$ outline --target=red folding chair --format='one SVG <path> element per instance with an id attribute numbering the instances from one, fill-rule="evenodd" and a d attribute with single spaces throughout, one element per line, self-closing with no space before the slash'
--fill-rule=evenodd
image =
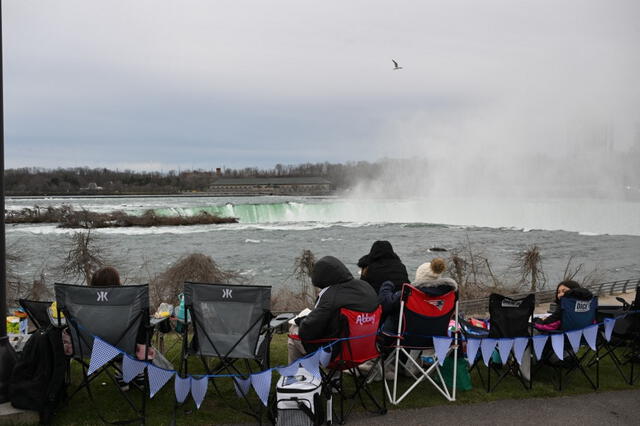
<path id="1" fill-rule="evenodd" d="M 343 424 L 358 400 L 364 409 L 377 414 L 383 414 L 387 413 L 384 390 L 381 386 L 381 398 L 377 399 L 369 386 L 372 377 L 381 371 L 384 378 L 384 367 L 381 361 L 381 355 L 377 340 L 382 309 L 379 305 L 374 312 L 363 312 L 355 311 L 344 308 L 340 308 L 341 325 L 339 338 L 321 339 L 305 342 L 308 343 L 326 345 L 333 342 L 331 360 L 322 374 L 324 393 L 327 399 L 327 423 L 332 424 L 334 414 L 338 423 Z M 351 376 L 353 381 L 353 387 L 345 386 L 344 376 Z M 369 361 L 374 361 L 374 365 L 366 372 L 361 365 Z M 338 396 L 339 410 L 333 410 L 333 396 Z M 293 338 L 300 338 L 296 336 L 289 336 Z M 365 396 L 371 403 L 367 403 Z M 374 408 L 370 408 L 372 403 Z"/>
<path id="2" fill-rule="evenodd" d="M 447 357 L 453 351 L 453 377 L 451 386 L 448 386 L 441 372 L 438 356 L 435 352 L 429 365 L 425 365 L 421 362 L 424 351 L 429 350 L 435 350 L 433 337 L 447 337 L 450 319 L 454 318 L 455 322 L 454 330 L 458 330 L 458 296 L 456 291 L 452 290 L 442 295 L 429 295 L 419 289 L 408 284 L 404 284 L 402 289 L 400 310 L 398 326 L 396 335 L 386 335 L 395 340 L 392 351 L 383 364 L 394 366 L 394 376 L 391 387 L 385 377 L 385 388 L 391 404 L 398 404 L 419 384 L 424 380 L 430 382 L 448 401 L 455 401 L 456 393 L 457 362 L 458 348 L 458 333 L 454 331 L 451 344 L 443 357 Z M 413 383 L 398 397 L 399 385 L 399 379 L 398 374 L 401 367 L 405 368 L 413 378 Z M 418 352 L 418 361 L 411 355 L 412 350 Z"/>

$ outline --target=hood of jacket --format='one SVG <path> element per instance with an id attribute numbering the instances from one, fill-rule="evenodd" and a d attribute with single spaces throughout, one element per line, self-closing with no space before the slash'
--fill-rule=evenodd
<path id="1" fill-rule="evenodd" d="M 394 252 L 391 244 L 389 241 L 379 240 L 374 242 L 371 248 L 369 255 L 369 262 L 371 262 L 382 259 L 399 259 L 398 255 Z"/>
<path id="2" fill-rule="evenodd" d="M 329 286 L 353 280 L 353 276 L 345 265 L 338 259 L 332 256 L 325 256 L 317 261 L 314 265 L 314 267 L 311 278 L 313 285 L 319 288 L 325 288 Z"/>
<path id="3" fill-rule="evenodd" d="M 437 278 L 439 279 L 423 280 L 414 282 L 412 285 L 419 288 L 425 288 L 445 286 L 450 286 L 453 290 L 457 290 L 458 286 L 456 281 L 450 278 Z"/>

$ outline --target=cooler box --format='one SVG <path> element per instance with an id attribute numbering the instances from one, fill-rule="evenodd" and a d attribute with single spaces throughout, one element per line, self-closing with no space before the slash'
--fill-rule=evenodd
<path id="1" fill-rule="evenodd" d="M 322 424 L 324 419 L 323 413 L 322 392 L 321 380 L 310 374 L 307 370 L 300 368 L 294 376 L 281 376 L 276 385 L 276 425 L 281 426 L 310 426 Z"/>

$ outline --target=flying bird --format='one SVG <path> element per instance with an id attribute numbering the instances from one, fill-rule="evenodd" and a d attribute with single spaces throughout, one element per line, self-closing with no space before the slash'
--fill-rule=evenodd
<path id="1" fill-rule="evenodd" d="M 394 70 L 398 70 L 403 69 L 402 67 L 398 66 L 398 63 L 394 60 L 392 58 L 392 61 L 394 65 L 393 71 Z"/>

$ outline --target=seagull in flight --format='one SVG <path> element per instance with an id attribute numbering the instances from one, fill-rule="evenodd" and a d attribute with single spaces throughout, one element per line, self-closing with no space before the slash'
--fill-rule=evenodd
<path id="1" fill-rule="evenodd" d="M 394 70 L 398 70 L 403 69 L 402 67 L 398 66 L 398 63 L 394 60 L 392 58 L 392 61 L 394 65 L 393 71 Z"/>

